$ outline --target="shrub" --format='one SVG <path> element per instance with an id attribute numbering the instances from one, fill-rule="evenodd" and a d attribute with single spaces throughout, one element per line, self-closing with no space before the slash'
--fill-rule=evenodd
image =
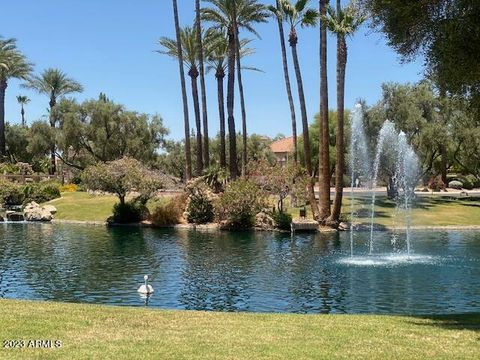
<path id="1" fill-rule="evenodd" d="M 19 184 L 13 183 L 7 180 L 0 180 L 0 205 L 20 205 L 23 203 L 24 199 L 23 187 Z"/>
<path id="2" fill-rule="evenodd" d="M 449 182 L 449 187 L 455 189 L 462 189 L 463 187 L 463 183 L 459 181 L 455 180 L 453 180 Z"/>
<path id="3" fill-rule="evenodd" d="M 73 184 L 66 184 L 59 187 L 59 191 L 62 192 L 76 192 L 78 190 L 78 186 L 77 185 L 72 183 Z"/>
<path id="4" fill-rule="evenodd" d="M 222 215 L 227 221 L 230 227 L 240 229 L 251 228 L 255 222 L 255 216 L 267 203 L 265 194 L 258 185 L 248 180 L 242 179 L 229 183 L 225 190 L 220 202 Z"/>
<path id="5" fill-rule="evenodd" d="M 469 190 L 473 189 L 474 188 L 474 184 L 469 176 L 460 176 L 458 180 L 463 183 L 463 188 Z"/>
<path id="6" fill-rule="evenodd" d="M 431 190 L 436 191 L 440 191 L 445 189 L 445 185 L 442 180 L 440 176 L 436 176 L 438 177 L 432 177 L 429 181 L 428 186 Z"/>
<path id="7" fill-rule="evenodd" d="M 274 212 L 272 215 L 277 227 L 278 228 L 282 230 L 290 230 L 291 228 L 292 217 L 291 214 L 283 212 Z"/>
<path id="8" fill-rule="evenodd" d="M 53 181 L 44 181 L 44 182 L 28 184 L 23 187 L 24 200 L 22 201 L 25 203 L 29 202 L 34 201 L 38 203 L 43 203 L 52 200 L 61 196 L 59 189 L 61 185 L 57 182 Z"/>
<path id="9" fill-rule="evenodd" d="M 214 217 L 214 208 L 212 202 L 208 198 L 204 192 L 200 191 L 196 191 L 190 195 L 187 210 L 188 215 L 187 219 L 189 223 L 202 224 L 208 223 L 213 221 Z"/>
<path id="10" fill-rule="evenodd" d="M 182 195 L 171 198 L 167 203 L 158 205 L 153 212 L 150 218 L 153 224 L 157 226 L 163 226 L 174 225 L 180 223 L 182 218 L 183 213 L 185 209 L 186 197 L 185 195 Z"/>
<path id="11" fill-rule="evenodd" d="M 116 223 L 134 223 L 139 222 L 145 219 L 148 215 L 148 210 L 146 206 L 137 201 L 128 201 L 124 203 L 118 203 L 114 205 L 113 210 L 113 221 Z"/>

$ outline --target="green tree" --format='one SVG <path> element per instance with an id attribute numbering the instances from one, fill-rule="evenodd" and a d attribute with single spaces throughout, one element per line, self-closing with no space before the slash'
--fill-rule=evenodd
<path id="1" fill-rule="evenodd" d="M 8 152 L 11 159 L 13 163 L 21 162 L 26 163 L 32 163 L 32 155 L 27 150 L 29 142 L 28 139 L 29 131 L 26 127 L 19 125 L 11 125 L 7 123 L 6 126 L 6 145 L 8 148 Z"/>
<path id="2" fill-rule="evenodd" d="M 58 99 L 72 93 L 83 92 L 83 88 L 81 84 L 69 77 L 59 69 L 49 68 L 44 71 L 41 75 L 31 77 L 25 85 L 25 87 L 36 90 L 36 91 L 49 97 L 50 115 L 50 126 L 55 130 L 57 121 L 54 110 L 57 103 Z M 56 174 L 56 159 L 55 155 L 56 151 L 56 145 L 54 142 L 51 149 L 51 157 L 50 174 Z"/>
<path id="3" fill-rule="evenodd" d="M 345 154 L 344 121 L 345 111 L 344 107 L 345 87 L 345 79 L 347 60 L 348 55 L 346 37 L 353 35 L 365 20 L 364 16 L 360 14 L 354 3 L 350 3 L 344 8 L 341 7 L 340 0 L 337 0 L 336 11 L 329 6 L 327 10 L 328 16 L 322 20 L 326 23 L 329 30 L 337 36 L 337 119 L 336 140 L 335 144 L 336 148 L 335 189 L 335 197 L 331 214 L 328 220 L 329 223 L 334 225 L 339 224 L 343 194 L 343 178 L 345 171 Z"/>
<path id="4" fill-rule="evenodd" d="M 236 167 L 237 148 L 234 113 L 235 66 L 237 55 L 237 41 L 238 37 L 237 30 L 244 29 L 258 36 L 254 28 L 255 24 L 266 22 L 268 15 L 266 8 L 255 0 L 205 0 L 213 6 L 213 7 L 203 9 L 203 19 L 208 22 L 212 23 L 213 27 L 220 30 L 228 35 L 228 55 L 227 66 L 228 70 L 227 81 L 227 106 L 229 137 L 229 153 L 230 159 L 229 163 L 230 171 L 230 176 L 235 180 L 238 170 Z M 246 118 L 243 123 L 246 128 Z M 246 111 L 243 108 L 242 115 Z"/>
<path id="5" fill-rule="evenodd" d="M 21 123 L 24 128 L 26 125 L 25 117 L 25 113 L 24 106 L 30 102 L 30 99 L 26 96 L 22 95 L 18 95 L 16 98 L 18 103 L 21 105 Z"/>
<path id="6" fill-rule="evenodd" d="M 139 197 L 146 199 L 150 198 L 155 191 L 162 188 L 171 188 L 171 179 L 167 176 L 159 172 L 154 172 L 150 170 L 137 160 L 127 157 L 117 160 L 88 167 L 82 172 L 82 178 L 86 186 L 92 190 L 97 190 L 115 193 L 123 206 L 128 192 L 135 191 L 140 194 Z"/>
<path id="7" fill-rule="evenodd" d="M 309 185 L 310 203 L 314 217 L 318 217 L 318 207 L 315 199 L 314 190 L 313 168 L 312 166 L 310 144 L 308 122 L 305 97 L 301 72 L 297 50 L 298 38 L 297 29 L 298 25 L 304 26 L 316 26 L 318 19 L 318 13 L 315 9 L 307 8 L 308 1 L 304 0 L 298 0 L 294 5 L 288 0 L 281 1 L 281 11 L 283 19 L 290 25 L 289 35 L 289 39 L 297 82 L 298 93 L 299 97 L 302 120 L 303 136 L 303 141 L 305 157 L 305 162 L 307 173 L 312 177 L 310 187 Z"/>
<path id="8" fill-rule="evenodd" d="M 157 115 L 152 116 L 127 110 L 124 106 L 115 103 L 102 94 L 98 100 L 89 100 L 79 104 L 72 100 L 62 100 L 56 107 L 56 117 L 59 121 L 60 125 L 57 132 L 58 146 L 57 156 L 65 163 L 76 168 L 82 169 L 91 164 L 116 160 L 125 157 L 130 157 L 147 164 L 153 164 L 156 160 L 158 150 L 164 145 L 165 137 L 168 133 L 161 118 Z"/>
<path id="9" fill-rule="evenodd" d="M 184 70 L 183 49 L 182 51 L 181 32 L 179 22 L 178 9 L 176 0 L 172 0 L 174 18 L 176 37 L 176 42 L 178 58 L 179 70 L 181 85 L 182 101 L 183 105 L 185 141 L 185 165 L 186 163 L 185 176 L 186 180 L 190 179 L 192 175 L 191 150 L 190 141 L 190 135 L 189 133 L 190 129 L 189 120 L 188 103 L 186 89 Z"/>
<path id="10" fill-rule="evenodd" d="M 188 74 L 191 79 L 192 98 L 193 98 L 196 127 L 196 172 L 198 176 L 201 175 L 204 167 L 203 149 L 201 123 L 200 104 L 198 90 L 198 78 L 199 74 L 198 65 L 198 54 L 199 50 L 198 46 L 196 30 L 188 26 L 180 29 L 180 35 L 182 46 L 182 57 L 188 69 Z M 157 52 L 176 58 L 179 56 L 177 44 L 176 40 L 163 37 L 158 40 L 163 49 Z"/>
<path id="11" fill-rule="evenodd" d="M 361 0 L 372 16 L 372 26 L 385 33 L 389 45 L 402 55 L 403 60 L 408 61 L 420 56 L 425 59 L 427 72 L 435 73 L 446 92 L 464 96 L 470 99 L 476 110 L 480 111 L 480 64 L 477 57 L 480 52 L 480 2 L 469 0 L 429 0 L 419 1 L 387 0 Z"/>
<path id="12" fill-rule="evenodd" d="M 19 51 L 16 45 L 16 39 L 4 39 L 0 37 L 0 115 L 0 159 L 6 155 L 5 124 L 5 96 L 8 83 L 10 79 L 15 79 L 26 80 L 32 70 L 32 65 L 27 60 L 24 54 Z"/>

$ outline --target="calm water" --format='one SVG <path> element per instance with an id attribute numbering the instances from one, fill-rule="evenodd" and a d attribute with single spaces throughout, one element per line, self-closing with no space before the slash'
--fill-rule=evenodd
<path id="1" fill-rule="evenodd" d="M 376 233 L 376 257 L 357 256 L 350 260 L 349 233 L 335 234 L 289 235 L 265 233 L 236 233 L 204 234 L 195 232 L 129 228 L 109 228 L 78 225 L 30 224 L 0 224 L 0 298 L 38 299 L 73 302 L 144 306 L 146 302 L 136 292 L 146 273 L 151 274 L 155 292 L 149 300 L 149 306 L 166 308 L 233 311 L 333 313 L 397 313 L 418 314 L 480 312 L 480 232 L 469 231 L 433 232 L 421 231 L 412 233 L 414 255 L 409 259 L 402 255 L 405 234 L 399 234 L 395 242 L 398 253 L 392 256 L 392 233 Z M 356 236 L 355 250 L 359 254 L 368 252 L 368 233 Z"/>

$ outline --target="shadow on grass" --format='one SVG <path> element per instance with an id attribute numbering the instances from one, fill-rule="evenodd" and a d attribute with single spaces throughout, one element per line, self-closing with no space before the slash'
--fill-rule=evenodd
<path id="1" fill-rule="evenodd" d="M 469 313 L 467 314 L 443 315 L 433 315 L 415 316 L 411 317 L 408 321 L 410 323 L 418 326 L 433 327 L 437 327 L 450 330 L 467 330 L 476 332 L 480 332 L 480 313 Z M 415 319 L 430 320 L 430 322 L 426 322 L 418 321 Z"/>

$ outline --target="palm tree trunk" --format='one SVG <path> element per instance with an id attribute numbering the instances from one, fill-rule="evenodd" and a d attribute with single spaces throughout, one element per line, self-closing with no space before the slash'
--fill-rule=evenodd
<path id="1" fill-rule="evenodd" d="M 196 68 L 192 67 L 189 72 L 189 76 L 191 77 L 191 84 L 192 94 L 194 106 L 194 110 L 196 126 L 196 175 L 201 177 L 203 170 L 203 155 L 202 136 L 201 127 L 200 106 L 199 101 L 197 80 L 198 76 L 198 72 Z"/>
<path id="2" fill-rule="evenodd" d="M 183 63 L 183 57 L 181 40 L 180 35 L 180 27 L 179 22 L 177 2 L 176 0 L 172 0 L 175 26 L 178 58 L 179 66 L 179 70 L 181 85 L 184 119 L 185 147 L 185 154 L 186 170 L 185 177 L 187 181 L 192 178 L 192 162 L 191 157 L 190 134 L 189 116 L 188 107 L 188 102 L 187 97 L 185 77 Z"/>
<path id="3" fill-rule="evenodd" d="M 228 60 L 227 93 L 227 106 L 228 120 L 229 140 L 229 164 L 230 176 L 233 180 L 237 178 L 237 163 L 236 165 L 237 158 L 236 137 L 234 113 L 234 105 L 235 61 L 235 37 L 232 29 L 229 29 L 228 38 L 228 48 L 229 46 Z"/>
<path id="4" fill-rule="evenodd" d="M 206 93 L 204 63 L 204 58 L 202 36 L 201 27 L 200 4 L 200 0 L 195 0 L 196 12 L 196 19 L 197 41 L 200 74 L 201 95 L 202 99 L 202 113 L 204 134 L 203 157 L 204 166 L 207 167 L 210 165 L 209 148 L 208 122 L 207 103 Z"/>
<path id="5" fill-rule="evenodd" d="M 288 65 L 285 42 L 283 25 L 281 19 L 277 18 L 279 31 L 280 40 L 282 56 L 283 67 L 286 87 L 287 95 L 289 103 L 291 115 L 292 127 L 292 131 L 294 150 L 294 161 L 297 165 L 298 156 L 297 141 L 296 116 L 290 81 L 289 73 L 288 69 Z M 277 8 L 279 7 L 277 0 Z"/>
<path id="6" fill-rule="evenodd" d="M 25 119 L 25 113 L 23 104 L 22 103 L 21 110 L 21 119 L 22 127 L 25 127 L 26 126 Z"/>
<path id="7" fill-rule="evenodd" d="M 448 156 L 447 149 L 446 145 L 442 144 L 439 147 L 441 158 L 441 176 L 442 182 L 446 185 L 444 186 L 448 186 L 447 172 L 448 164 Z"/>
<path id="8" fill-rule="evenodd" d="M 319 158 L 319 188 L 320 210 L 319 216 L 322 221 L 328 218 L 330 214 L 330 171 L 329 148 L 329 130 L 328 107 L 328 90 L 327 67 L 327 30 L 325 22 L 322 20 L 320 28 L 320 115 L 320 135 Z M 319 0 L 320 8 L 320 14 L 322 17 L 326 15 L 326 8 L 328 4 L 328 0 Z"/>
<path id="9" fill-rule="evenodd" d="M 343 193 L 343 177 L 345 170 L 345 163 L 344 126 L 344 104 L 345 82 L 345 78 L 347 58 L 347 48 L 344 35 L 339 34 L 337 37 L 337 123 L 336 146 L 335 188 L 335 197 L 332 212 L 328 222 L 333 225 L 337 225 L 340 219 Z M 340 7 L 337 1 L 337 9 L 341 8 Z"/>
<path id="10" fill-rule="evenodd" d="M 6 156 L 6 148 L 5 127 L 5 96 L 7 85 L 7 81 L 5 80 L 1 80 L 0 83 L 0 161 L 2 161 L 4 156 Z"/>
<path id="11" fill-rule="evenodd" d="M 217 84 L 218 102 L 219 115 L 220 125 L 220 168 L 226 168 L 226 154 L 225 133 L 225 118 L 224 99 L 224 95 L 223 82 L 225 74 L 224 73 L 223 68 L 219 68 L 216 73 Z"/>
<path id="12" fill-rule="evenodd" d="M 233 0 L 232 5 L 233 31 L 235 40 L 235 53 L 237 72 L 238 83 L 240 99 L 241 110 L 242 120 L 242 146 L 243 144 L 242 153 L 242 176 L 245 176 L 246 172 L 247 158 L 247 124 L 245 104 L 244 97 L 244 92 L 241 69 L 240 47 L 238 26 L 237 25 L 236 6 L 236 2 Z"/>
<path id="13" fill-rule="evenodd" d="M 56 153 L 56 148 L 55 139 L 52 143 L 50 154 L 50 163 L 49 174 L 51 175 L 55 175 L 56 171 L 56 158 L 55 151 Z M 56 98 L 52 97 L 51 97 L 49 105 L 50 105 L 50 125 L 53 130 L 55 130 L 55 122 L 56 124 L 55 118 L 54 109 L 56 105 Z"/>
<path id="14" fill-rule="evenodd" d="M 318 207 L 315 199 L 314 188 L 314 183 L 312 167 L 310 143 L 309 135 L 308 120 L 304 93 L 303 84 L 296 46 L 298 41 L 295 29 L 292 28 L 289 39 L 289 42 L 291 47 L 294 66 L 297 81 L 297 85 L 299 96 L 302 120 L 303 133 L 305 158 L 305 162 L 308 175 L 310 178 L 308 189 L 308 193 L 310 204 L 314 218 L 317 218 L 318 214 Z"/>

